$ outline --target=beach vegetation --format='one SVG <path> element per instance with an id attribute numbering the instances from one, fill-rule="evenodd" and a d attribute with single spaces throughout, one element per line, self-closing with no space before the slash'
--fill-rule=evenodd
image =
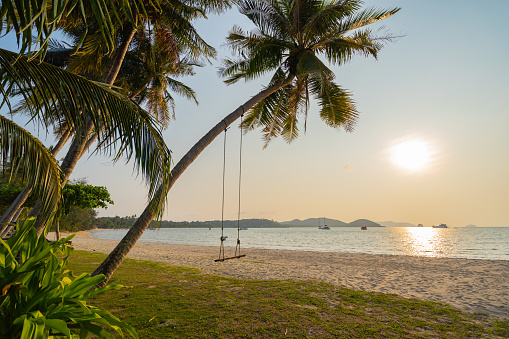
<path id="1" fill-rule="evenodd" d="M 100 289 L 92 289 L 96 284 L 104 280 L 104 276 L 91 277 L 87 272 L 75 277 L 68 268 L 68 259 L 74 248 L 67 244 L 73 236 L 49 243 L 44 236 L 38 236 L 33 226 L 35 219 L 31 218 L 23 224 L 18 225 L 15 234 L 6 241 L 0 240 L 0 320 L 0 338 L 4 339 L 20 338 L 29 339 L 64 338 L 87 338 L 92 334 L 101 338 L 113 338 L 112 332 L 123 335 L 123 331 L 138 339 L 136 330 L 109 312 L 92 306 L 88 302 L 89 298 L 113 289 L 121 289 L 121 285 L 113 285 Z"/>
<path id="2" fill-rule="evenodd" d="M 71 181 L 64 186 L 62 190 L 63 206 L 59 211 L 55 224 L 60 230 L 73 232 L 90 229 L 94 227 L 95 216 L 97 215 L 96 208 L 107 208 L 108 204 L 114 204 L 106 187 L 89 185 L 85 179 L 80 179 Z M 0 184 L 0 212 L 4 214 L 14 201 L 23 191 L 26 184 L 21 181 L 13 180 L 13 182 Z M 35 205 L 36 201 L 33 197 L 27 199 L 21 207 L 18 215 L 14 221 L 19 220 L 24 220 L 27 216 L 28 212 L 27 210 Z M 8 232 L 15 224 L 11 222 L 11 225 L 6 225 L 0 228 L 0 235 Z"/>
<path id="3" fill-rule="evenodd" d="M 461 311 L 443 303 L 405 298 L 392 294 L 351 290 L 322 282 L 286 280 L 259 280 L 227 278 L 203 273 L 198 269 L 174 266 L 164 263 L 126 259 L 111 279 L 112 283 L 130 286 L 127 290 L 114 290 L 92 298 L 95 305 L 108 310 L 133 326 L 141 338 L 368 338 L 509 338 L 509 322 L 500 318 Z M 71 268 L 77 272 L 89 272 L 96 264 L 104 259 L 105 254 L 77 251 L 69 260 Z"/>

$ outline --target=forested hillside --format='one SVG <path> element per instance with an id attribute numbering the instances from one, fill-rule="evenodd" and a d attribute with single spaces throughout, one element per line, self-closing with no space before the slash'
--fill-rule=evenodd
<path id="1" fill-rule="evenodd" d="M 213 221 L 193 221 L 189 222 L 185 221 L 180 222 L 172 221 L 162 221 L 158 223 L 153 221 L 150 225 L 151 228 L 157 227 L 160 228 L 221 228 L 221 220 L 215 220 Z M 96 218 L 96 222 L 95 226 L 98 228 L 106 228 L 113 229 L 130 228 L 134 224 L 138 217 L 134 216 L 118 217 L 120 216 L 112 217 L 108 217 Z M 270 228 L 287 227 L 272 220 L 264 219 L 244 219 L 240 221 L 240 227 L 245 228 Z M 237 220 L 225 220 L 222 225 L 226 228 L 236 228 L 238 224 Z"/>

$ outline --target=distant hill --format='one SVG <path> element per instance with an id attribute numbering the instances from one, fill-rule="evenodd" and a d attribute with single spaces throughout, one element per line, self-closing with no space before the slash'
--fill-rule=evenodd
<path id="1" fill-rule="evenodd" d="M 291 221 L 280 222 L 282 225 L 290 227 L 313 227 L 324 226 L 324 218 L 310 218 L 303 220 L 295 219 Z M 325 224 L 331 227 L 339 227 L 346 226 L 348 225 L 344 222 L 337 220 L 333 219 L 325 218 Z"/>
<path id="2" fill-rule="evenodd" d="M 359 219 L 350 223 L 346 223 L 342 221 L 333 219 L 325 218 L 325 224 L 330 227 L 360 227 L 364 225 L 371 227 L 381 227 L 381 225 L 372 221 L 365 219 Z M 324 218 L 307 218 L 309 219 L 302 220 L 296 219 L 289 221 L 279 222 L 283 225 L 289 227 L 316 227 L 324 225 Z"/>
<path id="3" fill-rule="evenodd" d="M 289 227 L 287 226 L 272 220 L 264 219 L 241 219 L 240 222 L 240 227 L 249 228 L 274 228 Z M 237 228 L 238 224 L 237 225 L 237 220 L 225 220 L 223 223 L 223 227 L 228 228 Z M 221 220 L 216 220 L 203 222 L 207 228 L 209 224 L 213 227 L 221 227 Z"/>
<path id="4" fill-rule="evenodd" d="M 411 227 L 418 226 L 413 224 L 404 222 L 382 221 L 384 222 L 378 222 L 380 225 L 388 227 Z"/>
<path id="5" fill-rule="evenodd" d="M 375 222 L 365 219 L 359 219 L 347 224 L 347 226 L 354 227 L 360 227 L 364 225 L 368 227 L 382 227 L 381 225 Z"/>

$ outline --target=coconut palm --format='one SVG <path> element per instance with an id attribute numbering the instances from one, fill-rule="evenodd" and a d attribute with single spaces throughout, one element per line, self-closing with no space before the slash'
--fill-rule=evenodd
<path id="1" fill-rule="evenodd" d="M 176 79 L 178 77 L 194 75 L 193 67 L 202 65 L 186 57 L 181 60 L 174 58 L 181 53 L 168 52 L 165 47 L 157 37 L 153 38 L 147 35 L 139 46 L 127 54 L 119 76 L 118 86 L 126 89 L 129 97 L 139 104 L 144 106 L 165 128 L 171 120 L 175 118 L 174 101 L 172 92 L 182 96 L 197 103 L 195 92 L 188 86 Z"/>
<path id="2" fill-rule="evenodd" d="M 361 0 L 326 1 L 308 0 L 245 0 L 239 2 L 239 10 L 255 24 L 257 30 L 247 33 L 235 26 L 227 39 L 228 44 L 239 57 L 235 60 L 226 60 L 220 74 L 227 78 L 226 83 L 234 83 L 240 79 L 249 80 L 254 79 L 268 72 L 273 72 L 273 76 L 266 88 L 240 106 L 217 124 L 189 150 L 171 171 L 170 186 L 159 188 L 166 193 L 185 170 L 218 135 L 245 113 L 247 118 L 243 124 L 249 130 L 261 125 L 267 142 L 280 134 L 289 142 L 298 135 L 298 116 L 306 116 L 310 94 L 316 98 L 320 106 L 319 116 L 331 127 L 343 127 L 351 131 L 358 114 L 350 94 L 334 83 L 334 74 L 321 59 L 326 59 L 331 65 L 342 65 L 357 54 L 376 57 L 388 37 L 376 37 L 366 26 L 389 17 L 398 12 L 399 8 L 389 10 L 361 9 Z M 151 202 L 123 239 L 93 274 L 104 274 L 108 280 L 152 220 Z"/>
<path id="3" fill-rule="evenodd" d="M 9 93 L 15 87 L 21 90 L 27 101 L 37 98 L 44 99 L 31 102 L 30 107 L 41 113 L 53 111 L 56 103 L 67 109 L 59 111 L 66 117 L 67 123 L 72 124 L 74 130 L 84 129 L 93 120 L 95 131 L 103 130 L 102 143 L 108 146 L 111 153 L 116 159 L 126 153 L 132 156 L 136 167 L 144 176 L 151 187 L 150 192 L 152 196 L 160 185 L 167 181 L 169 174 L 167 168 L 171 160 L 169 151 L 166 146 L 155 121 L 141 108 L 114 91 L 97 83 L 93 83 L 79 76 L 72 74 L 52 65 L 29 60 L 25 57 L 0 49 L 0 62 L 3 85 L 1 89 L 5 102 L 9 103 Z M 28 159 L 35 163 L 41 157 L 40 148 L 30 147 L 8 147 L 14 133 L 4 128 L 0 136 L 3 141 L 0 146 L 3 152 L 17 152 L 10 155 L 11 159 Z M 57 194 L 66 178 L 59 171 L 59 180 L 55 181 L 41 176 L 40 170 L 34 169 L 31 175 L 27 168 L 27 180 L 37 186 L 46 185 L 41 200 L 42 207 L 55 199 L 48 199 L 49 193 Z M 49 212 L 52 208 L 44 208 L 44 212 Z"/>
<path id="4" fill-rule="evenodd" d="M 145 29 L 147 25 L 152 27 L 157 33 L 163 27 L 173 33 L 172 38 L 177 46 L 179 39 L 187 43 L 182 44 L 187 51 L 207 57 L 215 55 L 215 51 L 201 39 L 192 26 L 189 21 L 200 17 L 205 17 L 207 11 L 219 11 L 229 6 L 228 0 L 208 0 L 204 1 L 192 0 L 182 1 L 176 0 L 161 0 L 155 8 L 150 2 L 145 6 L 146 11 L 135 18 L 135 22 L 120 19 L 123 25 L 117 29 L 119 37 L 119 44 L 102 77 L 102 82 L 110 85 L 114 83 L 119 72 L 128 49 L 137 31 Z M 88 120 L 88 124 L 81 130 L 76 130 L 75 137 L 61 166 L 64 177 L 64 185 L 77 163 L 84 153 L 88 145 L 96 139 L 101 133 L 100 129 L 92 134 L 94 121 Z M 48 219 L 48 215 L 39 214 L 34 226 L 41 234 Z M 157 198 L 159 206 L 152 206 L 159 216 L 165 205 L 165 199 Z M 36 215 L 38 211 L 37 205 L 29 215 Z M 155 193 L 154 187 L 150 186 L 150 195 Z M 72 18 L 68 17 L 65 22 L 69 23 Z M 85 51 L 90 50 L 85 42 Z M 78 52 L 77 56 L 84 59 Z M 78 17 L 73 22 L 79 22 Z M 91 46 L 95 45 L 92 40 Z M 131 154 L 127 153 L 128 159 Z"/>
<path id="5" fill-rule="evenodd" d="M 75 55 L 74 60 L 82 60 L 81 64 L 72 61 L 68 64 L 70 69 L 84 73 L 90 72 L 90 65 L 101 65 L 100 60 L 106 59 L 108 67 L 102 69 L 102 82 L 112 85 L 118 74 L 130 44 L 138 30 L 146 28 L 147 24 L 152 23 L 154 32 L 161 32 L 163 27 L 166 31 L 170 30 L 175 46 L 180 41 L 193 44 L 189 45 L 182 44 L 182 50 L 189 52 L 196 56 L 214 57 L 215 51 L 202 40 L 188 21 L 198 17 L 205 17 L 207 11 L 220 11 L 228 6 L 228 1 L 220 0 L 209 0 L 205 1 L 158 1 L 156 8 L 151 2 L 147 5 L 143 14 L 138 13 L 135 18 L 135 25 L 128 15 L 117 15 L 123 25 L 116 25 L 112 31 L 115 36 L 116 50 L 108 56 L 102 42 L 103 31 L 97 27 L 91 26 L 91 32 L 86 37 L 85 42 L 81 39 L 87 31 L 86 27 L 87 17 L 80 13 L 73 12 L 66 16 L 65 20 L 60 21 L 59 26 L 71 31 L 78 32 L 75 42 L 83 47 Z M 72 144 L 61 166 L 64 175 L 63 184 L 67 180 L 77 162 L 88 148 L 103 131 L 102 127 L 94 126 L 95 121 L 89 118 L 86 125 L 78 129 L 73 129 L 76 133 Z M 19 206 L 11 206 L 2 220 L 6 222 L 11 219 L 15 212 L 30 193 L 30 189 L 23 191 L 23 196 L 16 200 Z M 167 81 L 173 88 L 190 97 L 195 97 L 191 90 L 180 83 Z M 35 225 L 40 234 L 43 229 L 49 214 L 42 214 Z M 95 58 L 96 62 L 83 65 L 83 60 L 90 60 Z M 88 9 L 88 21 L 94 12 Z M 34 215 L 39 212 L 37 208 L 30 213 Z M 121 146 L 119 149 L 125 151 L 130 149 Z M 151 196 L 155 191 L 152 185 L 150 191 Z M 164 205 L 164 199 L 157 199 L 160 203 Z M 152 90 L 152 96 L 157 95 L 157 91 Z M 109 140 L 109 131 L 104 140 Z M 110 144 L 98 142 L 101 146 Z M 161 211 L 163 205 L 161 205 L 156 210 Z M 161 97 L 168 98 L 167 94 Z M 97 57 L 102 54 L 102 58 Z M 115 158 L 119 157 L 118 153 Z M 130 154 L 126 155 L 130 158 Z"/>

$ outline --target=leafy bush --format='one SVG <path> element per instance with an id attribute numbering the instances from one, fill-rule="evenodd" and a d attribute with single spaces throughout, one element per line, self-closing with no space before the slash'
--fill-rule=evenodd
<path id="1" fill-rule="evenodd" d="M 112 330 L 123 336 L 122 328 L 135 338 L 139 338 L 133 328 L 108 312 L 96 308 L 87 304 L 85 300 L 94 295 L 113 289 L 122 288 L 120 285 L 94 289 L 96 285 L 104 280 L 104 276 L 100 275 L 92 277 L 88 274 L 82 274 L 76 279 L 67 268 L 67 260 L 74 248 L 66 244 L 73 236 L 54 242 L 48 242 L 44 236 L 38 237 L 33 225 L 36 219 L 31 219 L 17 227 L 17 233 L 6 241 L 0 240 L 0 339 L 27 338 L 86 338 L 91 334 L 104 338 L 113 338 Z"/>

